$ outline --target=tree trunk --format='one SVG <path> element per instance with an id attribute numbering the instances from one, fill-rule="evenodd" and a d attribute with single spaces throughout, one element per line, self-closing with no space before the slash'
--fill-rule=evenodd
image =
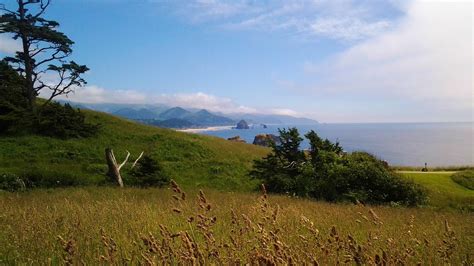
<path id="1" fill-rule="evenodd" d="M 115 179 L 120 187 L 124 187 L 123 181 L 120 172 L 121 165 L 120 167 L 117 163 L 112 149 L 106 147 L 105 151 L 107 164 L 108 164 L 108 171 L 107 175 L 112 178 Z"/>
<path id="2" fill-rule="evenodd" d="M 30 56 L 30 44 L 28 40 L 28 37 L 23 27 L 21 27 L 19 33 L 22 43 L 23 55 L 22 57 L 25 68 L 26 91 L 26 95 L 28 99 L 29 108 L 32 113 L 36 115 L 36 93 L 34 88 L 33 79 L 33 69 L 32 60 Z M 20 18 L 23 23 L 27 24 L 25 16 L 25 9 L 24 5 L 23 0 L 18 1 L 19 6 L 19 10 Z"/>

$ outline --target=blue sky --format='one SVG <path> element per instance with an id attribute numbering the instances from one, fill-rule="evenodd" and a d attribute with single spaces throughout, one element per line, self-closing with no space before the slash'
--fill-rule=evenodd
<path id="1" fill-rule="evenodd" d="M 227 1 L 223 0 L 54 0 L 45 17 L 60 21 L 62 31 L 75 41 L 73 59 L 88 66 L 91 70 L 86 76 L 88 87 L 78 89 L 69 98 L 76 101 L 91 102 L 157 103 L 209 109 L 220 112 L 255 112 L 287 114 L 310 117 L 326 122 L 404 122 L 427 121 L 472 121 L 472 2 L 425 1 L 277 0 L 260 1 L 244 0 Z M 4 36 L 0 40 L 0 56 L 12 52 L 16 44 Z"/>

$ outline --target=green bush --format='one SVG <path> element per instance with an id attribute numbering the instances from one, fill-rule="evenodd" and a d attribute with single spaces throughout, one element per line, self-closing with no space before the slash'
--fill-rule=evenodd
<path id="1" fill-rule="evenodd" d="M 85 115 L 79 111 L 73 108 L 68 104 L 62 105 L 59 103 L 54 102 L 44 106 L 40 112 L 35 129 L 36 133 L 48 136 L 62 138 L 67 138 L 88 137 L 93 136 L 98 132 L 99 126 L 91 124 L 85 122 Z"/>
<path id="2" fill-rule="evenodd" d="M 24 191 L 26 188 L 25 182 L 18 176 L 14 174 L 8 173 L 4 173 L 0 174 L 0 190 L 10 191 L 11 192 L 20 191 Z"/>
<path id="3" fill-rule="evenodd" d="M 384 163 L 368 153 L 362 152 L 354 152 L 343 157 L 338 165 L 329 174 L 327 178 L 323 178 L 324 182 L 320 186 L 315 188 L 316 195 L 327 200 L 347 200 L 376 203 L 392 202 L 411 206 L 423 203 L 426 197 L 425 191 L 418 185 L 411 181 L 405 179 L 398 174 L 388 169 Z"/>
<path id="4" fill-rule="evenodd" d="M 168 184 L 170 182 L 170 178 L 163 172 L 162 168 L 156 160 L 149 156 L 146 155 L 141 158 L 137 164 L 124 179 L 124 182 L 129 185 L 143 187 L 161 187 Z"/>
<path id="5" fill-rule="evenodd" d="M 474 190 L 474 170 L 466 170 L 464 171 L 458 172 L 452 175 L 451 178 L 453 181 L 462 186 L 471 190 Z"/>
<path id="6" fill-rule="evenodd" d="M 412 206 L 424 203 L 426 199 L 426 193 L 420 186 L 400 176 L 391 170 L 386 163 L 365 152 L 355 152 L 351 154 L 346 154 L 338 143 L 333 143 L 326 139 L 321 139 L 313 130 L 304 136 L 310 141 L 310 149 L 306 152 L 301 151 L 299 147 L 302 140 L 296 128 L 280 131 L 281 144 L 273 146 L 273 151 L 263 159 L 255 161 L 251 176 L 264 182 L 269 192 L 288 193 L 292 195 L 304 196 L 331 201 L 360 201 L 370 203 L 392 203 Z"/>

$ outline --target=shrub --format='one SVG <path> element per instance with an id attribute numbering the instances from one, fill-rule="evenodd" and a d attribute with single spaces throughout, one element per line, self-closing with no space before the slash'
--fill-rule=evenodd
<path id="1" fill-rule="evenodd" d="M 20 191 L 24 191 L 26 188 L 25 182 L 18 176 L 14 174 L 8 173 L 4 173 L 0 174 L 0 190 L 10 191 L 11 192 Z"/>
<path id="2" fill-rule="evenodd" d="M 474 190 L 474 170 L 466 170 L 464 171 L 458 172 L 452 175 L 451 178 L 453 181 L 462 186 L 471 190 Z"/>
<path id="3" fill-rule="evenodd" d="M 320 186 L 315 188 L 318 195 L 327 200 L 349 200 L 376 203 L 392 202 L 411 206 L 423 203 L 426 195 L 423 189 L 418 185 L 411 181 L 405 179 L 396 173 L 389 170 L 384 163 L 368 153 L 362 152 L 355 152 L 345 156 L 341 159 L 340 164 L 331 171 L 324 182 Z"/>
<path id="4" fill-rule="evenodd" d="M 69 104 L 62 105 L 59 103 L 54 102 L 46 105 L 41 109 L 35 130 L 39 134 L 54 137 L 65 138 L 89 137 L 94 135 L 98 132 L 99 126 L 91 124 L 85 122 L 85 116 L 80 110 L 72 108 Z"/>
<path id="5" fill-rule="evenodd" d="M 164 174 L 162 169 L 158 162 L 149 156 L 145 155 L 130 172 L 130 177 L 126 177 L 124 181 L 130 185 L 133 185 L 141 187 L 161 187 L 168 184 L 170 182 L 170 178 Z"/>
<path id="6" fill-rule="evenodd" d="M 413 206 L 424 203 L 427 195 L 421 187 L 390 170 L 386 163 L 365 152 L 355 152 L 351 154 L 346 154 L 338 143 L 332 143 L 328 139 L 322 140 L 313 130 L 304 136 L 310 141 L 310 148 L 308 152 L 304 152 L 299 149 L 301 141 L 297 129 L 293 128 L 288 130 L 280 130 L 281 144 L 272 146 L 274 151 L 261 160 L 255 161 L 251 176 L 264 182 L 269 192 L 280 193 L 289 193 L 293 195 L 305 196 L 332 201 L 342 201 L 346 200 L 359 201 L 370 203 L 394 203 Z"/>

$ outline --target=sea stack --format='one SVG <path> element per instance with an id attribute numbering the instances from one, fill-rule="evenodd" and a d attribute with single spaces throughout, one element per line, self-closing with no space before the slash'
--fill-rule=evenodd
<path id="1" fill-rule="evenodd" d="M 255 137 L 253 143 L 255 145 L 269 147 L 273 144 L 272 143 L 278 144 L 281 142 L 280 137 L 277 136 L 272 134 L 260 134 L 256 136 Z"/>
<path id="2" fill-rule="evenodd" d="M 237 129 L 249 129 L 249 127 L 246 121 L 244 120 L 242 120 L 238 122 L 236 128 Z"/>

